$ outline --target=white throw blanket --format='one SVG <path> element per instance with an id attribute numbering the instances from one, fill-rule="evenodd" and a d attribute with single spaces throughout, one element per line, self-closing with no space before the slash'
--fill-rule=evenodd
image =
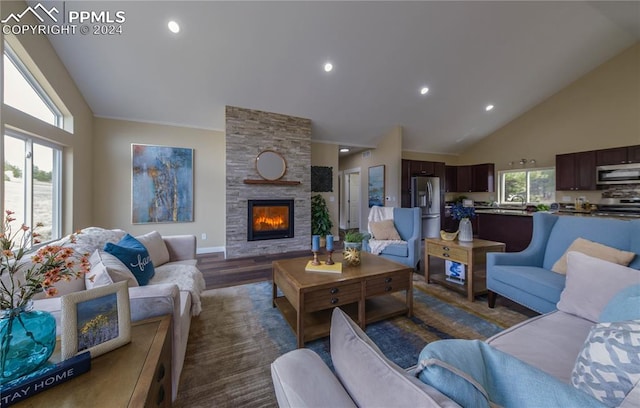
<path id="1" fill-rule="evenodd" d="M 377 222 L 386 220 L 390 219 L 393 220 L 393 213 L 394 207 L 389 207 L 373 206 L 370 210 L 368 220 L 368 231 L 371 235 L 372 231 L 370 226 L 372 222 Z M 372 254 L 378 255 L 388 246 L 394 244 L 407 244 L 407 241 L 397 240 L 381 240 L 369 239 L 369 246 Z"/>
<path id="2" fill-rule="evenodd" d="M 169 264 L 163 265 L 156 268 L 154 277 L 150 280 L 149 284 L 174 284 L 178 286 L 179 290 L 184 291 L 190 291 L 192 301 L 191 312 L 192 316 L 198 316 L 202 310 L 200 295 L 205 289 L 206 285 L 202 274 L 195 266 L 182 264 L 174 264 Z"/>
<path id="3" fill-rule="evenodd" d="M 407 241 L 399 240 L 381 240 L 369 239 L 369 246 L 372 254 L 378 255 L 388 246 L 394 244 L 407 244 Z"/>
<path id="4" fill-rule="evenodd" d="M 373 206 L 370 210 L 368 218 L 368 231 L 371 235 L 371 231 L 370 224 L 373 222 L 377 222 L 389 219 L 393 220 L 393 211 L 394 207 L 389 207 Z"/>

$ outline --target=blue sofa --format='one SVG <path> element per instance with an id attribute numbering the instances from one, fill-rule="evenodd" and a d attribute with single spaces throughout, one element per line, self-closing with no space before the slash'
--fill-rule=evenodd
<path id="1" fill-rule="evenodd" d="M 422 258 L 421 243 L 421 231 L 422 225 L 420 208 L 393 208 L 394 225 L 403 241 L 407 241 L 407 244 L 393 244 L 386 247 L 379 255 L 390 260 L 404 264 L 418 270 L 418 265 Z M 363 250 L 371 253 L 371 249 L 366 239 L 363 243 Z"/>
<path id="2" fill-rule="evenodd" d="M 640 220 L 627 221 L 627 220 L 581 216 L 557 215 L 546 213 L 535 213 L 533 217 L 533 235 L 529 246 L 524 251 L 513 253 L 487 253 L 487 265 L 486 276 L 489 293 L 489 307 L 494 307 L 497 294 L 501 295 L 540 313 L 547 313 L 556 309 L 556 304 L 565 285 L 565 275 L 551 271 L 552 266 L 561 257 L 576 238 L 582 238 L 622 250 L 640 254 Z M 636 255 L 629 267 L 640 270 L 640 255 Z"/>

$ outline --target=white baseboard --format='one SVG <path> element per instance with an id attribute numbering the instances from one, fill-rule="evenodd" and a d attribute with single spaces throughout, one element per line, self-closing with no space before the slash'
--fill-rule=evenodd
<path id="1" fill-rule="evenodd" d="M 225 259 L 226 257 L 226 252 L 225 247 L 221 246 L 219 247 L 200 247 L 196 249 L 196 254 L 214 253 L 221 252 L 225 253 Z"/>

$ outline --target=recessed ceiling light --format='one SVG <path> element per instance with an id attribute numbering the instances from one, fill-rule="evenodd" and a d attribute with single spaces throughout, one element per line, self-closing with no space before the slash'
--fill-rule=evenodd
<path id="1" fill-rule="evenodd" d="M 168 26 L 169 30 L 173 33 L 177 33 L 180 31 L 180 27 L 178 23 L 177 22 L 172 20 L 168 22 Z"/>
<path id="2" fill-rule="evenodd" d="M 326 64 L 325 62 L 324 68 L 325 72 L 331 72 L 333 70 L 333 66 L 332 63 L 328 62 Z"/>
<path id="3" fill-rule="evenodd" d="M 422 87 L 420 90 L 420 94 L 423 95 L 427 94 L 429 90 L 429 88 L 427 87 Z"/>
<path id="4" fill-rule="evenodd" d="M 494 109 L 494 105 L 490 104 L 486 106 L 485 109 L 487 111 L 492 111 L 490 110 Z"/>
<path id="5" fill-rule="evenodd" d="M 340 148 L 340 150 L 339 150 L 341 153 L 345 153 L 350 151 L 350 149 L 348 148 Z"/>

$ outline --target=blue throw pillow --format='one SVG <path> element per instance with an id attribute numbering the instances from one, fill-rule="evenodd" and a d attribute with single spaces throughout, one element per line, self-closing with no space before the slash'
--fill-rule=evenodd
<path id="1" fill-rule="evenodd" d="M 128 267 L 134 275 L 140 286 L 147 285 L 150 279 L 154 276 L 155 272 L 149 253 L 142 243 L 127 233 L 117 244 L 109 243 L 105 244 L 104 251 L 114 255 Z"/>
<path id="2" fill-rule="evenodd" d="M 618 292 L 609 302 L 602 311 L 597 322 L 617 322 L 633 320 L 640 320 L 640 284 L 636 284 L 627 287 Z"/>

